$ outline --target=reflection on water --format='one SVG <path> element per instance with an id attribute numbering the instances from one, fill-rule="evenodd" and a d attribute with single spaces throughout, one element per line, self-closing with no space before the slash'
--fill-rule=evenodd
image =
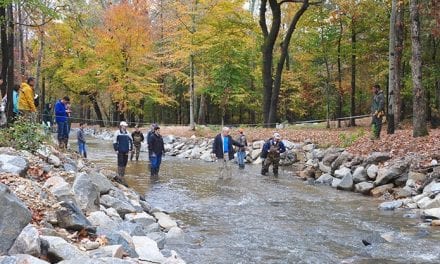
<path id="1" fill-rule="evenodd" d="M 403 218 L 407 211 L 380 213 L 376 208 L 379 201 L 349 192 L 337 191 L 328 187 L 308 185 L 295 179 L 288 172 L 284 172 L 276 179 L 272 177 L 263 177 L 259 175 L 259 166 L 247 166 L 245 171 L 240 171 L 234 166 L 232 179 L 219 180 L 216 164 L 197 161 L 183 160 L 165 156 L 158 182 L 149 178 L 147 163 L 147 153 L 141 153 L 142 161 L 129 163 L 126 176 L 129 185 L 144 195 L 152 205 L 171 213 L 185 229 L 187 244 L 178 246 L 173 245 L 189 263 L 440 263 L 440 230 L 418 227 L 419 223 L 417 219 Z M 102 166 L 116 167 L 116 157 L 110 142 L 91 140 L 88 147 L 90 159 Z M 373 234 L 391 232 L 393 243 L 380 243 L 367 247 L 362 244 L 361 240 Z"/>

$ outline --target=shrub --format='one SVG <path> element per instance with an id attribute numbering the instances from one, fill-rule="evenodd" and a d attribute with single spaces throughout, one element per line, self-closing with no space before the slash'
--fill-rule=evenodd
<path id="1" fill-rule="evenodd" d="M 356 132 L 345 134 L 347 133 L 343 133 L 339 134 L 339 138 L 343 147 L 345 148 L 350 146 L 359 139 L 361 138 L 365 135 L 365 131 L 362 127 L 360 130 L 359 128 Z"/>
<path id="2" fill-rule="evenodd" d="M 26 121 L 22 119 L 18 119 L 12 126 L 0 130 L 0 147 L 11 147 L 18 150 L 25 150 L 35 152 L 47 138 L 47 136 L 44 131 L 43 126 L 37 123 L 33 123 Z"/>

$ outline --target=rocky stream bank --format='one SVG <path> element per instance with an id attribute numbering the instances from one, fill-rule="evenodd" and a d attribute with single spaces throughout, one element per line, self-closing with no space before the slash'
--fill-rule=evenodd
<path id="1" fill-rule="evenodd" d="M 119 264 L 142 263 L 159 263 L 178 264 L 185 263 L 172 248 L 172 244 L 183 243 L 184 232 L 169 215 L 151 206 L 136 192 L 117 183 L 113 179 L 116 175 L 113 171 L 98 168 L 73 153 L 59 151 L 51 146 L 43 146 L 34 154 L 24 151 L 19 151 L 9 148 L 0 148 L 0 264 L 37 264 L 50 263 L 73 264 Z"/>

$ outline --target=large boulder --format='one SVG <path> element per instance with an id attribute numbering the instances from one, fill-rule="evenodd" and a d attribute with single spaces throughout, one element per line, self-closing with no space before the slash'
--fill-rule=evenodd
<path id="1" fill-rule="evenodd" d="M 168 135 L 164 137 L 163 138 L 164 144 L 172 144 L 176 142 L 176 137 L 172 135 Z"/>
<path id="2" fill-rule="evenodd" d="M 440 191 L 440 182 L 436 182 L 434 181 L 430 183 L 431 184 L 426 185 L 424 189 L 423 188 L 423 193 L 428 194 L 435 193 L 439 193 Z"/>
<path id="3" fill-rule="evenodd" d="M 346 151 L 343 151 L 338 157 L 331 165 L 332 172 L 338 169 L 342 165 L 347 162 L 351 160 L 353 157 L 353 155 Z"/>
<path id="4" fill-rule="evenodd" d="M 115 209 L 119 213 L 122 218 L 125 214 L 130 213 L 134 213 L 137 211 L 134 207 L 129 201 L 128 199 L 118 199 L 121 197 L 116 198 L 108 194 L 101 196 L 100 200 L 101 204 L 108 208 L 110 207 Z"/>
<path id="5" fill-rule="evenodd" d="M 401 174 L 400 176 L 395 179 L 394 179 L 393 183 L 396 185 L 394 186 L 401 187 L 405 186 L 408 179 L 408 174 L 406 173 Z"/>
<path id="6" fill-rule="evenodd" d="M 139 260 L 147 261 L 155 263 L 162 263 L 165 259 L 161 252 L 160 252 L 156 242 L 153 240 L 145 236 L 134 236 L 133 238 L 133 242 L 135 246 L 136 253 L 139 255 Z"/>
<path id="7" fill-rule="evenodd" d="M 440 219 L 440 208 L 431 208 L 433 209 L 428 209 L 423 211 L 423 216 L 426 218 L 436 219 Z"/>
<path id="8" fill-rule="evenodd" d="M 97 226 L 110 229 L 116 226 L 117 224 L 117 222 L 115 221 L 102 211 L 91 212 L 90 214 L 87 218 L 93 226 Z"/>
<path id="9" fill-rule="evenodd" d="M 63 239 L 59 237 L 51 236 L 40 236 L 41 240 L 45 242 L 45 243 L 48 247 L 47 250 L 48 254 L 52 255 L 55 259 L 61 260 L 65 260 L 74 259 L 87 256 L 86 253 L 85 253 L 81 251 L 76 247 L 70 244 Z"/>
<path id="10" fill-rule="evenodd" d="M 142 213 L 134 213 L 126 214 L 125 216 L 125 220 L 135 223 L 138 223 L 147 226 L 151 224 L 156 223 L 156 219 L 152 216 L 144 212 L 140 212 Z"/>
<path id="11" fill-rule="evenodd" d="M 57 199 L 59 201 L 70 201 L 74 200 L 74 195 L 71 191 L 71 187 L 70 184 L 65 181 L 63 177 L 57 176 L 53 176 L 46 180 L 45 185 L 44 183 L 43 187 L 48 189 Z"/>
<path id="12" fill-rule="evenodd" d="M 414 180 L 412 181 L 422 183 L 426 181 L 427 176 L 426 174 L 412 171 L 411 170 L 408 174 L 408 180 Z"/>
<path id="13" fill-rule="evenodd" d="M 326 165 L 323 162 L 319 162 L 318 164 L 319 168 L 319 170 L 323 172 L 324 173 L 330 173 L 331 171 L 331 167 Z"/>
<path id="14" fill-rule="evenodd" d="M 346 175 L 342 178 L 341 182 L 337 185 L 337 189 L 342 190 L 350 191 L 353 190 L 353 178 L 351 174 L 351 173 Z"/>
<path id="15" fill-rule="evenodd" d="M 364 167 L 360 166 L 358 167 L 357 167 L 353 173 L 353 181 L 354 183 L 358 183 L 363 182 L 368 180 L 367 172 Z"/>
<path id="16" fill-rule="evenodd" d="M 184 232 L 181 228 L 177 227 L 174 227 L 170 229 L 166 235 L 166 240 L 167 244 L 171 245 L 174 244 L 183 244 L 184 242 Z"/>
<path id="17" fill-rule="evenodd" d="M 322 160 L 322 163 L 326 166 L 330 167 L 333 162 L 339 157 L 340 153 L 328 152 L 327 152 Z"/>
<path id="18" fill-rule="evenodd" d="M 389 168 L 385 168 L 379 169 L 377 177 L 375 181 L 375 185 L 378 186 L 386 184 L 392 181 L 400 176 L 406 172 L 409 166 L 409 163 L 405 161 L 398 161 L 390 167 Z"/>
<path id="19" fill-rule="evenodd" d="M 322 175 L 314 182 L 320 184 L 324 184 L 331 185 L 333 180 L 333 177 L 328 173 Z"/>
<path id="20" fill-rule="evenodd" d="M 158 248 L 162 250 L 163 249 L 164 249 L 168 233 L 160 232 L 152 232 L 147 234 L 146 235 L 146 236 L 153 240 L 157 243 Z"/>
<path id="21" fill-rule="evenodd" d="M 0 154 L 0 172 L 6 173 L 10 173 L 18 175 L 23 176 L 25 175 L 29 166 L 29 164 L 28 160 L 22 157 L 6 154 Z"/>
<path id="22" fill-rule="evenodd" d="M 101 195 L 106 194 L 112 189 L 114 188 L 114 185 L 112 183 L 107 177 L 100 173 L 96 172 L 91 172 L 93 173 L 89 173 L 88 176 L 92 182 L 96 185 Z"/>
<path id="23" fill-rule="evenodd" d="M 366 166 L 367 165 L 372 164 L 377 164 L 381 162 L 383 162 L 388 160 L 391 158 L 390 154 L 386 152 L 374 152 L 370 154 L 365 161 Z"/>
<path id="24" fill-rule="evenodd" d="M 257 149 L 262 149 L 263 146 L 265 142 L 264 140 L 259 140 L 261 141 L 256 141 L 252 143 L 252 147 L 254 150 Z"/>
<path id="25" fill-rule="evenodd" d="M 112 245 L 108 246 L 104 246 L 97 249 L 89 252 L 89 255 L 94 258 L 101 258 L 106 257 L 119 258 L 119 259 L 123 258 L 124 252 L 124 248 L 120 245 Z"/>
<path id="26" fill-rule="evenodd" d="M 334 174 L 335 177 L 341 179 L 347 176 L 348 175 L 352 176 L 350 168 L 342 167 L 341 168 L 335 171 Z"/>
<path id="27" fill-rule="evenodd" d="M 20 234 L 16 239 L 13 245 L 9 251 L 9 255 L 21 254 L 25 254 L 34 256 L 39 257 L 41 253 L 41 248 L 40 244 L 41 244 L 38 230 L 33 226 L 29 224 L 24 228 Z"/>
<path id="28" fill-rule="evenodd" d="M 384 202 L 379 205 L 378 207 L 380 210 L 389 211 L 395 210 L 397 208 L 401 207 L 403 204 L 404 203 L 400 200 L 396 200 L 394 201 Z"/>
<path id="29" fill-rule="evenodd" d="M 6 185 L 0 183 L 0 232 L 1 236 L 0 243 L 0 255 L 5 255 L 11 247 L 16 239 L 20 234 L 25 226 L 29 224 L 32 219 L 31 213 L 27 207 L 14 195 Z"/>
<path id="30" fill-rule="evenodd" d="M 200 157 L 200 159 L 204 161 L 211 162 L 213 161 L 211 154 L 211 151 L 207 150 L 209 151 L 204 151 Z"/>
<path id="31" fill-rule="evenodd" d="M 369 182 L 362 182 L 355 184 L 354 189 L 355 187 L 355 192 L 356 192 L 368 195 L 370 192 L 374 187 L 373 183 Z"/>
<path id="32" fill-rule="evenodd" d="M 75 203 L 70 201 L 66 202 L 61 202 L 59 203 L 61 207 L 56 213 L 59 226 L 66 229 L 76 231 L 80 231 L 84 229 L 89 229 L 87 230 L 92 231 L 91 224 L 82 212 Z"/>
<path id="33" fill-rule="evenodd" d="M 393 189 L 394 185 L 395 184 L 389 183 L 391 184 L 388 184 L 376 187 L 371 190 L 370 193 L 373 197 L 381 197 L 384 193 L 389 191 Z"/>
<path id="34" fill-rule="evenodd" d="M 368 165 L 367 171 L 367 175 L 371 180 L 375 180 L 377 176 L 378 172 L 379 169 L 377 165 L 373 164 L 369 166 Z"/>
<path id="35" fill-rule="evenodd" d="M 120 230 L 102 228 L 98 228 L 97 231 L 97 235 L 100 236 L 104 236 L 107 240 L 108 245 L 122 245 L 122 246 L 124 250 L 129 256 L 134 258 L 138 257 L 138 254 L 136 253 L 132 238 L 127 232 Z"/>
<path id="36" fill-rule="evenodd" d="M 37 258 L 33 256 L 24 254 L 16 254 L 18 255 L 8 256 L 1 256 L 0 259 L 0 264 L 49 264 L 49 262 L 44 261 Z"/>
<path id="37" fill-rule="evenodd" d="M 100 198 L 100 193 L 98 188 L 89 177 L 86 173 L 79 173 L 76 177 L 72 187 L 72 191 L 74 194 L 77 202 L 79 206 L 83 212 L 90 212 L 99 211 L 100 207 L 99 196 Z"/>
<path id="38" fill-rule="evenodd" d="M 429 209 L 436 208 L 440 207 L 440 195 L 438 195 L 438 196 L 433 199 L 432 199 L 429 197 L 425 197 L 420 200 L 417 202 L 417 206 L 421 209 Z"/>
<path id="39" fill-rule="evenodd" d="M 339 184 L 342 180 L 338 178 L 333 178 L 332 184 L 330 185 L 334 188 L 337 188 Z"/>
<path id="40" fill-rule="evenodd" d="M 49 155 L 48 159 L 48 163 L 55 166 L 56 167 L 62 166 L 60 165 L 62 164 L 60 158 L 53 154 L 52 154 L 50 155 Z"/>

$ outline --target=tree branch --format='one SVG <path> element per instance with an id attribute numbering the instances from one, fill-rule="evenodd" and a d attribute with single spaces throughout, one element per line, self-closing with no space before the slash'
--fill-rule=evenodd
<path id="1" fill-rule="evenodd" d="M 302 0 L 284 0 L 280 2 L 279 5 L 281 5 L 285 3 L 303 3 L 306 1 Z M 316 5 L 321 4 L 324 2 L 322 1 L 318 1 L 316 2 L 309 2 L 308 5 Z"/>
<path id="2" fill-rule="evenodd" d="M 265 38 L 269 35 L 267 25 L 266 18 L 267 4 L 267 0 L 261 0 L 260 9 L 260 16 L 259 23 L 263 33 L 264 38 Z"/>

